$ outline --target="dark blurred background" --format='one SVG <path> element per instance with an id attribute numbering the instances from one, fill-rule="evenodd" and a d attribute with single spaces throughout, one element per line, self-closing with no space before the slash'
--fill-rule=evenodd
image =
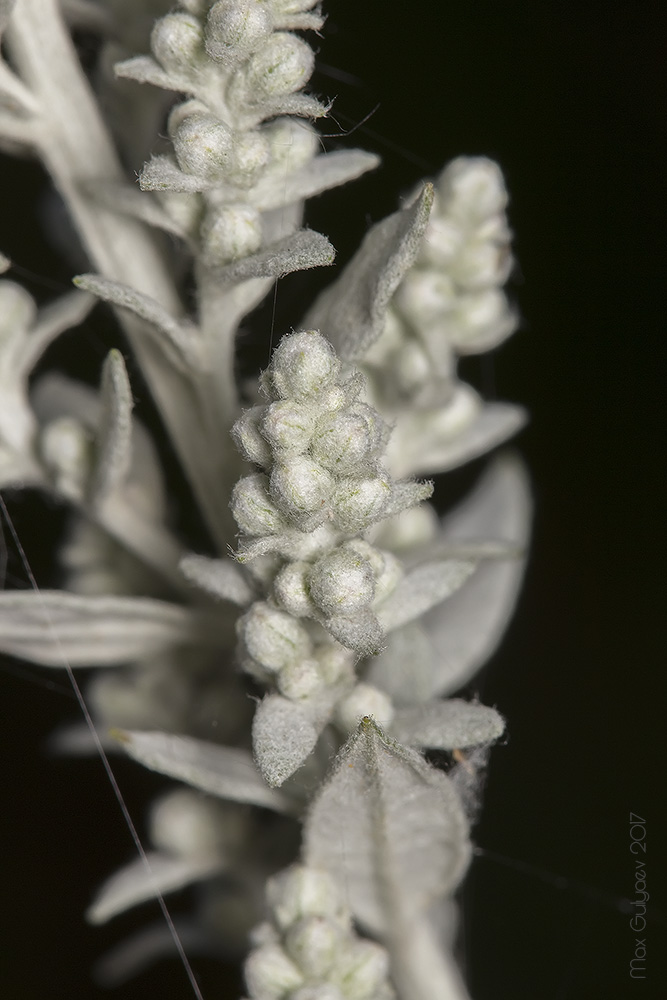
<path id="1" fill-rule="evenodd" d="M 382 170 L 309 206 L 308 223 L 329 235 L 344 262 L 370 224 L 394 209 L 398 195 L 460 153 L 488 155 L 500 161 L 508 183 L 518 266 L 510 289 L 523 315 L 522 329 L 491 359 L 469 363 L 465 373 L 488 395 L 524 403 L 532 421 L 517 443 L 531 470 L 537 507 L 532 554 L 520 606 L 500 652 L 471 688 L 508 717 L 508 741 L 493 752 L 477 843 L 486 853 L 475 861 L 465 892 L 461 948 L 474 1000 L 605 1000 L 664 995 L 665 894 L 664 738 L 665 600 L 663 348 L 665 19 L 658 5 L 646 2 L 438 2 L 427 0 L 352 3 L 330 0 L 314 90 L 336 98 L 328 133 L 346 131 L 374 112 L 352 137 L 328 140 L 330 145 L 359 145 L 383 155 Z M 44 740 L 63 719 L 78 716 L 65 677 L 10 662 L 3 669 L 3 878 L 0 996 L 20 1000 L 108 996 L 93 984 L 88 971 L 97 956 L 145 918 L 144 912 L 101 931 L 87 928 L 81 917 L 94 885 L 133 853 L 130 839 L 99 762 L 46 758 Z M 44 228 L 45 181 L 37 166 L 3 159 L 0 247 L 25 269 L 31 290 L 44 300 L 64 288 L 73 271 L 49 244 Z M 634 895 L 629 812 L 646 818 L 649 903 L 647 980 L 628 977 L 635 937 L 622 901 Z M 7 497 L 13 517 L 40 582 L 49 583 L 50 525 L 62 525 L 63 514 L 33 497 Z M 144 975 L 117 993 L 124 998 L 192 996 L 175 961 Z M 276 300 L 276 331 L 296 324 L 321 275 L 281 283 Z M 160 781 L 127 762 L 117 769 L 131 809 L 138 818 Z M 104 332 L 82 348 L 75 333 L 64 337 L 69 366 L 92 378 L 105 350 Z M 205 1000 L 236 1000 L 236 987 L 226 970 L 196 962 Z M 265 337 L 271 311 L 260 314 L 256 334 Z M 21 584 L 13 561 L 7 585 Z"/>

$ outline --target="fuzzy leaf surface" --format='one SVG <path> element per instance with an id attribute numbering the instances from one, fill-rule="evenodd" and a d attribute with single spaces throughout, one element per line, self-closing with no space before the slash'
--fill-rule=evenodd
<path id="1" fill-rule="evenodd" d="M 235 282 L 256 278 L 279 277 L 293 272 L 332 264 L 335 256 L 335 250 L 327 238 L 321 234 L 310 230 L 300 230 L 257 253 L 239 260 L 222 268 L 218 273 L 221 282 Z"/>
<path id="2" fill-rule="evenodd" d="M 258 706 L 254 717 L 252 730 L 254 757 L 262 774 L 270 786 L 278 787 L 301 766 L 314 748 L 324 723 L 318 724 L 319 720 L 311 705 L 299 703 L 274 694 L 265 697 Z"/>
<path id="3" fill-rule="evenodd" d="M 456 791 L 446 775 L 427 764 L 420 754 L 386 737 L 371 719 L 365 718 L 340 753 L 328 779 L 314 801 L 305 826 L 305 863 L 326 870 L 335 878 L 356 918 L 375 933 L 384 934 L 391 926 L 415 919 L 439 898 L 453 891 L 464 873 L 470 858 L 468 828 Z"/>
<path id="4" fill-rule="evenodd" d="M 398 710 L 391 726 L 392 735 L 400 742 L 415 747 L 450 750 L 459 749 L 490 743 L 500 737 L 504 730 L 504 721 L 498 712 L 493 708 L 460 699 L 450 699 Z"/>
<path id="5" fill-rule="evenodd" d="M 130 467 L 132 428 L 132 393 L 126 367 L 120 351 L 112 349 L 107 356 L 102 371 L 100 398 L 100 417 L 96 440 L 96 454 L 93 472 L 90 498 L 93 503 L 101 502 L 122 484 Z"/>
<path id="6" fill-rule="evenodd" d="M 378 610 L 378 617 L 382 626 L 387 632 L 400 627 L 419 617 L 436 605 L 447 599 L 459 589 L 475 570 L 477 563 L 471 560 L 445 559 L 424 563 L 408 571 L 401 579 L 394 590 Z"/>
<path id="7" fill-rule="evenodd" d="M 217 598 L 229 601 L 244 608 L 256 598 L 256 594 L 250 585 L 246 576 L 238 564 L 230 559 L 213 559 L 191 553 L 180 561 L 179 568 L 187 580 L 201 590 Z"/>

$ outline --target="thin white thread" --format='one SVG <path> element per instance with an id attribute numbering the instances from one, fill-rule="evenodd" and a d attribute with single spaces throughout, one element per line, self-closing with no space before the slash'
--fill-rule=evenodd
<path id="1" fill-rule="evenodd" d="M 204 1000 L 163 895 L 155 883 L 153 870 L 129 811 L 83 695 L 70 664 L 59 641 L 58 634 L 46 604 L 41 597 L 41 593 L 3 497 L 0 492 L 0 510 L 6 522 L 29 581 L 42 606 L 43 615 L 68 676 L 72 687 L 121 811 L 129 830 L 137 851 L 153 884 L 154 895 L 159 905 L 186 974 L 197 1000 Z"/>

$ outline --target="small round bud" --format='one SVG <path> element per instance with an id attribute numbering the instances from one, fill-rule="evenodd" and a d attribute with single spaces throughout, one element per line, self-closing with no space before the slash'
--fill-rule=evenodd
<path id="1" fill-rule="evenodd" d="M 341 530 L 353 532 L 363 530 L 380 517 L 387 506 L 391 497 L 391 487 L 388 481 L 378 476 L 366 479 L 348 478 L 340 480 L 331 499 L 331 506 L 335 524 Z"/>
<path id="2" fill-rule="evenodd" d="M 177 132 L 180 125 L 188 118 L 193 115 L 206 116 L 210 117 L 210 113 L 206 105 L 202 102 L 196 99 L 190 99 L 175 105 L 170 112 L 167 121 L 167 130 L 169 137 L 173 140 Z"/>
<path id="3" fill-rule="evenodd" d="M 278 395 L 283 398 L 307 399 L 316 395 L 336 380 L 340 369 L 340 363 L 328 341 L 316 331 L 297 333 L 284 337 L 274 353 L 271 363 L 270 372 L 273 385 Z"/>
<path id="4" fill-rule="evenodd" d="M 494 286 L 501 285 L 507 280 L 512 266 L 512 258 L 506 247 L 499 246 L 493 242 L 474 241 L 468 243 L 454 259 L 451 265 L 450 272 L 453 279 L 457 284 L 467 290 L 490 289 Z"/>
<path id="5" fill-rule="evenodd" d="M 320 674 L 328 686 L 346 678 L 352 677 L 354 654 L 336 643 L 328 642 L 317 647 L 315 653 Z"/>
<path id="6" fill-rule="evenodd" d="M 345 549 L 356 552 L 361 557 L 367 560 L 371 567 L 375 583 L 375 593 L 373 601 L 374 607 L 382 602 L 395 588 L 403 574 L 402 566 L 396 557 L 390 552 L 383 549 L 378 549 L 363 539 L 357 538 L 345 543 Z"/>
<path id="7" fill-rule="evenodd" d="M 223 808 L 216 801 L 186 789 L 180 789 L 164 796 L 152 804 L 150 814 L 150 838 L 156 847 L 169 853 L 186 857 L 217 856 L 225 839 L 240 845 L 248 827 L 242 814 Z"/>
<path id="8" fill-rule="evenodd" d="M 312 450 L 313 457 L 325 467 L 336 473 L 345 474 L 351 471 L 369 456 L 372 451 L 372 440 L 368 422 L 362 414 L 346 408 L 334 413 L 329 413 L 319 420 L 313 437 Z"/>
<path id="9" fill-rule="evenodd" d="M 202 254 L 205 263 L 209 266 L 221 266 L 232 261 L 249 256 L 260 249 L 262 241 L 261 220 L 258 211 L 249 205 L 235 204 L 210 209 L 206 215 L 200 231 Z"/>
<path id="10" fill-rule="evenodd" d="M 153 54 L 166 71 L 193 73 L 197 70 L 203 61 L 203 33 L 201 23 L 194 15 L 183 12 L 176 12 L 165 15 L 156 22 L 152 31 L 150 43 Z"/>
<path id="11" fill-rule="evenodd" d="M 318 671 L 318 665 L 315 659 L 308 658 L 301 660 L 297 660 L 289 664 L 280 671 L 277 678 L 277 684 L 280 691 L 284 696 L 292 700 L 307 698 L 323 687 L 323 680 Z"/>
<path id="12" fill-rule="evenodd" d="M 312 617 L 317 608 L 308 594 L 307 581 L 311 566 L 307 563 L 298 561 L 286 564 L 275 577 L 274 584 L 274 597 L 283 609 L 296 617 Z"/>
<path id="13" fill-rule="evenodd" d="M 272 32 L 272 21 L 268 5 L 257 0 L 220 0 L 211 7 L 207 18 L 205 30 L 205 43 L 206 51 L 210 58 L 227 66 L 235 66 L 245 61 Z"/>
<path id="14" fill-rule="evenodd" d="M 361 719 L 367 716 L 372 717 L 380 727 L 387 727 L 393 719 L 394 711 L 391 699 L 386 693 L 369 684 L 359 683 L 345 698 L 340 701 L 336 709 L 336 720 L 343 732 L 348 733 L 356 729 Z"/>
<path id="15" fill-rule="evenodd" d="M 290 615 L 272 607 L 264 602 L 257 602 L 237 621 L 237 631 L 244 644 L 247 651 L 254 660 L 269 671 L 281 670 L 296 661 L 308 658 L 312 652 L 312 644 L 307 632 L 299 622 Z"/>
<path id="16" fill-rule="evenodd" d="M 292 400 L 281 400 L 270 405 L 265 411 L 261 427 L 262 434 L 274 449 L 288 452 L 294 455 L 307 451 L 315 426 L 315 416 L 312 407 Z"/>
<path id="17" fill-rule="evenodd" d="M 247 64 L 244 74 L 247 91 L 258 102 L 264 99 L 284 96 L 298 90 L 306 84 L 312 74 L 314 66 L 314 55 L 309 45 L 295 35 L 285 32 L 273 32 L 262 47 L 252 55 Z"/>
<path id="18" fill-rule="evenodd" d="M 401 395 L 410 396 L 431 380 L 433 373 L 433 361 L 429 357 L 420 343 L 414 338 L 410 338 L 395 352 L 390 356 L 389 365 L 394 383 Z"/>
<path id="19" fill-rule="evenodd" d="M 442 203 L 437 199 L 429 222 L 419 254 L 418 265 L 442 269 L 448 267 L 461 246 L 464 239 L 464 233 L 460 225 L 446 215 L 441 214 L 440 207 Z"/>
<path id="20" fill-rule="evenodd" d="M 319 141 L 317 135 L 311 127 L 300 120 L 283 117 L 276 120 L 264 127 L 263 132 L 269 143 L 272 168 L 284 175 L 293 172 L 310 161 L 317 153 Z"/>
<path id="21" fill-rule="evenodd" d="M 416 269 L 408 272 L 396 293 L 394 301 L 395 306 L 406 319 L 418 329 L 434 325 L 444 317 L 456 302 L 456 291 L 450 276 L 437 270 Z"/>
<path id="22" fill-rule="evenodd" d="M 367 940 L 351 941 L 345 950 L 341 952 L 339 962 L 336 967 L 336 979 L 342 983 L 346 1000 L 371 1000 L 387 983 L 389 972 L 389 961 L 387 951 L 380 945 Z"/>
<path id="23" fill-rule="evenodd" d="M 312 515 L 320 515 L 322 520 L 326 515 L 326 503 L 334 488 L 334 482 L 330 474 L 318 463 L 306 455 L 300 455 L 277 463 L 273 468 L 270 479 L 271 494 L 280 510 L 298 526 L 304 519 L 313 524 Z M 311 515 L 309 519 L 303 515 Z"/>
<path id="24" fill-rule="evenodd" d="M 462 220 L 469 225 L 473 225 L 495 214 L 504 212 L 508 199 L 501 170 L 496 163 L 486 157 L 460 157 L 451 162 L 445 169 L 438 180 L 438 190 L 443 200 L 445 212 L 454 218 Z"/>
<path id="25" fill-rule="evenodd" d="M 328 615 L 346 614 L 371 605 L 375 592 L 375 581 L 370 563 L 356 552 L 346 547 L 341 547 L 327 554 L 315 563 L 310 574 L 310 594 L 315 603 Z"/>
<path id="26" fill-rule="evenodd" d="M 42 430 L 39 447 L 42 459 L 53 475 L 57 487 L 68 493 L 78 493 L 84 489 L 93 468 L 94 445 L 90 432 L 75 418 L 63 417 L 52 421 Z"/>
<path id="27" fill-rule="evenodd" d="M 320 916 L 308 916 L 290 926 L 285 938 L 286 951 L 309 979 L 325 978 L 335 962 L 341 941 L 340 928 L 334 923 Z"/>
<path id="28" fill-rule="evenodd" d="M 183 117 L 175 131 L 173 139 L 174 151 L 180 167 L 184 172 L 204 177 L 211 180 L 218 180 L 223 178 L 230 165 L 232 156 L 232 134 L 229 128 L 211 114 L 193 113 Z"/>
<path id="29" fill-rule="evenodd" d="M 516 327 L 516 317 L 510 308 L 503 292 L 498 289 L 488 289 L 476 293 L 460 297 L 453 315 L 450 335 L 455 346 L 459 349 L 465 351 L 466 345 L 470 344 L 479 350 L 483 350 L 486 343 L 493 345 L 506 336 Z"/>
<path id="30" fill-rule="evenodd" d="M 473 389 L 460 382 L 456 387 L 455 392 L 446 406 L 437 408 L 430 411 L 424 411 L 424 434 L 445 441 L 458 435 L 469 426 L 479 413 L 481 404 L 479 397 Z"/>
<path id="31" fill-rule="evenodd" d="M 438 517 L 433 507 L 427 503 L 421 503 L 402 512 L 386 521 L 383 525 L 377 540 L 381 544 L 395 551 L 414 548 L 418 546 L 427 544 L 436 538 L 440 529 Z"/>
<path id="32" fill-rule="evenodd" d="M 285 529 L 285 523 L 270 496 L 268 490 L 269 480 L 264 474 L 256 473 L 239 480 L 234 488 L 230 505 L 234 517 L 241 530 L 250 535 L 257 536 L 263 536 L 277 533 Z"/>
<path id="33" fill-rule="evenodd" d="M 249 461 L 267 468 L 272 464 L 272 455 L 270 446 L 260 431 L 260 425 L 266 411 L 266 407 L 260 405 L 244 411 L 234 424 L 231 431 L 232 436 L 237 448 L 244 458 Z"/>
<path id="34" fill-rule="evenodd" d="M 343 904 L 334 879 L 325 872 L 302 865 L 295 865 L 271 879 L 267 882 L 267 898 L 278 927 L 284 930 L 304 917 L 315 916 L 331 918 L 343 927 L 349 923 L 349 916 Z"/>
<path id="35" fill-rule="evenodd" d="M 234 143 L 232 162 L 228 176 L 230 181 L 240 188 L 249 189 L 255 185 L 269 162 L 270 155 L 269 144 L 263 135 L 256 131 L 249 131 L 236 136 Z"/>
<path id="36" fill-rule="evenodd" d="M 266 944 L 250 952 L 244 966 L 244 971 L 247 988 L 252 997 L 258 1000 L 280 1000 L 303 983 L 303 974 L 278 944 Z"/>
<path id="37" fill-rule="evenodd" d="M 0 284 L 0 343 L 7 338 L 15 335 L 17 331 L 28 330 L 32 325 L 37 313 L 36 305 L 32 297 L 23 287 L 10 280 L 2 280 Z"/>

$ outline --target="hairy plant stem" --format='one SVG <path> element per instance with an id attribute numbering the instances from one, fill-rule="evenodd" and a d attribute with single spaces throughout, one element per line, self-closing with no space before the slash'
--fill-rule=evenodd
<path id="1" fill-rule="evenodd" d="M 85 184 L 125 181 L 118 158 L 79 63 L 55 0 L 18 0 L 7 35 L 12 60 L 39 106 L 39 128 L 31 130 L 39 153 L 68 209 L 85 247 L 96 268 L 107 278 L 126 283 L 157 300 L 162 306 L 177 316 L 183 311 L 157 243 L 142 224 L 98 204 L 83 192 Z M 176 370 L 156 344 L 143 333 L 144 323 L 121 311 L 117 316 L 126 332 L 197 497 L 212 536 L 224 552 L 232 534 L 225 472 L 229 450 L 222 425 L 218 437 L 202 433 L 203 426 L 211 422 L 215 396 L 203 386 L 209 376 L 203 372 L 195 379 Z"/>

